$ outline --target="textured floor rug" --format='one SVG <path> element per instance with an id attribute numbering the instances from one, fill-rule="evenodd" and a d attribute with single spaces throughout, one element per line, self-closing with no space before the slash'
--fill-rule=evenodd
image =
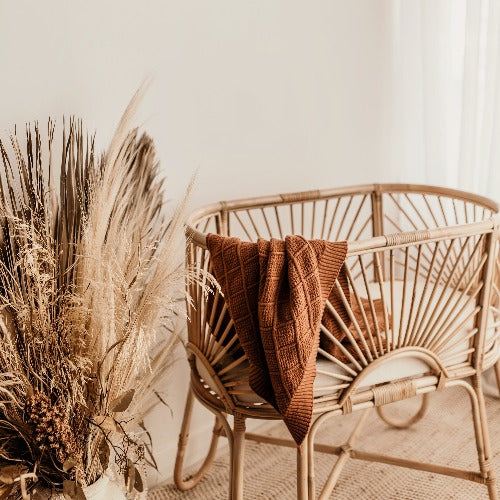
<path id="1" fill-rule="evenodd" d="M 431 395 L 430 408 L 425 418 L 408 430 L 397 430 L 387 427 L 373 411 L 356 446 L 361 449 L 435 463 L 478 470 L 469 400 L 464 390 L 459 388 L 452 388 L 443 392 Z M 332 498 L 365 500 L 374 499 L 442 500 L 447 499 L 471 500 L 488 498 L 485 486 L 459 479 L 392 466 L 354 460 L 350 460 L 342 473 Z M 295 450 L 247 441 L 245 461 L 245 499 L 295 499 Z M 150 492 L 150 500 L 177 499 L 189 500 L 200 499 L 227 499 L 228 477 L 228 465 L 227 448 L 223 448 L 208 474 L 196 488 L 184 493 L 178 492 L 172 484 L 164 485 Z M 359 416 L 355 414 L 345 417 L 332 418 L 319 430 L 317 442 L 342 445 Z M 500 400 L 487 397 L 487 408 L 492 447 L 497 477 L 500 478 Z M 336 458 L 322 453 L 315 453 L 315 466 L 318 490 L 322 485 Z M 419 400 L 409 400 L 388 406 L 386 412 L 389 416 L 400 417 L 408 414 L 419 405 Z M 285 437 L 288 432 L 279 424 L 271 427 L 268 433 Z"/>

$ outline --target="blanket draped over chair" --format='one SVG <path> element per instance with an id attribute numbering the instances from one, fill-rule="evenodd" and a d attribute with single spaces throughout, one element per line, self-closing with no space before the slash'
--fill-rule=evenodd
<path id="1" fill-rule="evenodd" d="M 244 242 L 236 238 L 209 234 L 207 239 L 214 275 L 220 285 L 240 342 L 248 358 L 250 386 L 256 393 L 275 407 L 282 417 L 295 441 L 300 444 L 307 433 L 311 421 L 313 404 L 313 386 L 316 373 L 316 359 L 320 338 L 320 322 L 324 323 L 340 342 L 345 336 L 337 322 L 325 306 L 327 298 L 347 326 L 350 322 L 341 295 L 333 285 L 338 278 L 346 299 L 350 297 L 347 279 L 342 268 L 347 253 L 347 243 L 318 240 L 307 240 L 301 236 L 287 236 L 285 240 L 269 240 L 259 239 L 257 243 Z"/>

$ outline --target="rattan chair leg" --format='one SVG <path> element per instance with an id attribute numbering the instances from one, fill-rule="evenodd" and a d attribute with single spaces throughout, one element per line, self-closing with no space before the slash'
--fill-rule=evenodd
<path id="1" fill-rule="evenodd" d="M 494 366 L 495 373 L 497 384 L 499 395 L 500 397 L 500 359 Z"/>
<path id="2" fill-rule="evenodd" d="M 314 442 L 316 431 L 312 432 L 313 426 L 309 432 L 307 437 L 308 441 L 307 447 L 308 459 L 308 497 L 311 499 L 315 499 L 316 496 L 315 491 L 315 482 L 314 459 Z"/>
<path id="3" fill-rule="evenodd" d="M 221 431 L 221 426 L 216 416 L 210 447 L 205 459 L 199 470 L 187 480 L 184 481 L 182 472 L 189 435 L 194 398 L 193 392 L 189 388 L 187 397 L 181 430 L 179 436 L 178 447 L 174 470 L 174 482 L 177 488 L 182 491 L 186 491 L 196 486 L 206 473 L 210 467 L 215 457 L 218 442 Z"/>
<path id="4" fill-rule="evenodd" d="M 243 488 L 244 466 L 244 456 L 246 420 L 245 416 L 235 412 L 234 417 L 232 461 L 231 486 L 231 500 L 243 500 Z"/>
<path id="5" fill-rule="evenodd" d="M 326 500 L 330 498 L 331 494 L 334 489 L 342 471 L 348 460 L 351 456 L 351 449 L 358 438 L 365 424 L 371 409 L 366 409 L 361 415 L 346 443 L 341 447 L 342 449 L 335 464 L 334 465 L 319 497 L 319 500 Z"/>
<path id="6" fill-rule="evenodd" d="M 491 450 L 489 436 L 484 398 L 481 385 L 481 375 L 473 375 L 471 384 L 463 380 L 454 380 L 447 384 L 447 386 L 459 386 L 466 389 L 470 397 L 476 444 L 480 474 L 483 479 L 483 483 L 487 486 L 490 500 L 498 500 L 498 494 L 495 475 L 491 458 Z"/>
<path id="7" fill-rule="evenodd" d="M 319 496 L 319 500 L 326 500 L 330 498 L 331 494 L 335 487 L 342 471 L 347 462 L 350 457 L 349 451 L 346 447 L 340 454 L 332 469 L 324 486 Z"/>
<path id="8" fill-rule="evenodd" d="M 477 425 L 481 427 L 482 442 L 477 444 L 480 469 L 483 476 L 486 480 L 489 496 L 491 500 L 498 500 L 498 494 L 495 474 L 492 461 L 491 448 L 484 396 L 482 391 L 481 380 L 481 376 L 473 376 L 473 383 L 474 391 L 477 397 L 478 409 L 477 416 L 475 412 L 475 418 L 478 419 Z"/>
<path id="9" fill-rule="evenodd" d="M 301 445 L 297 447 L 297 500 L 308 500 L 308 438 L 306 435 L 306 437 Z"/>

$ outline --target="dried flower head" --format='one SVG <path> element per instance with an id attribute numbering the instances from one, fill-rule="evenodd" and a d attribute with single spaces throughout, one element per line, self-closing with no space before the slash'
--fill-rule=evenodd
<path id="1" fill-rule="evenodd" d="M 78 448 L 78 443 L 65 409 L 61 404 L 53 404 L 48 396 L 40 392 L 35 392 L 27 401 L 25 407 L 26 417 L 26 421 L 32 428 L 35 444 L 36 442 L 41 455 L 48 454 L 54 457 L 61 466 L 69 457 L 74 459 L 82 453 Z"/>

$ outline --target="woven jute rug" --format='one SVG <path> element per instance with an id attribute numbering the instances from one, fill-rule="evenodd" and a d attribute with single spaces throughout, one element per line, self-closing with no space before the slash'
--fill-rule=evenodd
<path id="1" fill-rule="evenodd" d="M 469 399 L 464 390 L 459 388 L 451 388 L 442 392 L 431 395 L 429 411 L 423 419 L 408 430 L 397 430 L 389 427 L 372 412 L 356 447 L 360 449 L 474 470 L 478 469 Z M 343 471 L 332 498 L 362 500 L 367 499 L 395 499 L 422 500 L 461 499 L 465 500 L 488 499 L 486 487 L 469 481 L 392 466 L 354 460 L 350 460 Z M 295 450 L 247 441 L 245 457 L 245 499 L 292 499 L 296 497 L 296 472 Z M 224 447 L 205 478 L 192 490 L 182 493 L 169 483 L 157 488 L 149 493 L 150 500 L 177 499 L 228 499 L 228 449 Z M 342 445 L 360 414 L 347 416 L 331 418 L 319 431 L 317 442 Z M 486 401 L 491 440 L 497 478 L 500 478 L 500 401 L 487 396 Z M 321 488 L 337 457 L 315 452 L 315 469 L 317 481 L 317 491 Z M 417 398 L 386 406 L 387 416 L 400 417 L 408 416 L 420 404 Z M 266 429 L 266 433 L 287 437 L 287 431 L 278 423 Z"/>

